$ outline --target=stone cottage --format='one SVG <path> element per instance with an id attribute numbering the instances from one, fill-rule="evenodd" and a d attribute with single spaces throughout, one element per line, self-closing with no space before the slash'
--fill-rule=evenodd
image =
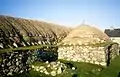
<path id="1" fill-rule="evenodd" d="M 117 52 L 110 52 L 111 50 L 109 48 L 113 47 L 113 44 L 112 44 L 106 48 L 104 44 L 111 41 L 107 35 L 103 32 L 96 28 L 88 25 L 83 24 L 79 26 L 68 34 L 68 36 L 60 43 L 58 44 L 60 45 L 58 49 L 58 59 L 68 60 L 69 61 L 86 62 L 100 65 L 105 66 L 109 64 L 110 63 L 110 59 L 113 58 L 108 54 L 112 54 L 115 53 L 114 57 L 115 56 L 118 55 L 118 50 L 115 51 Z"/>
<path id="2" fill-rule="evenodd" d="M 111 40 L 120 44 L 120 28 L 115 28 L 117 29 L 105 29 L 105 31 L 104 32 L 109 36 Z"/>

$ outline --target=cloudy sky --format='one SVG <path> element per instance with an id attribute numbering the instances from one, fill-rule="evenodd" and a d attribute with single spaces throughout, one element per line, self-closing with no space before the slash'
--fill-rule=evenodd
<path id="1" fill-rule="evenodd" d="M 64 25 L 71 27 L 75 27 L 82 23 L 84 20 L 84 23 L 93 25 L 101 29 L 110 28 L 110 26 L 113 26 L 115 28 L 120 28 L 120 0 L 0 0 L 0 15 L 6 15 L 18 17 L 34 19 L 39 20 L 44 20 L 50 22 L 52 22 Z"/>

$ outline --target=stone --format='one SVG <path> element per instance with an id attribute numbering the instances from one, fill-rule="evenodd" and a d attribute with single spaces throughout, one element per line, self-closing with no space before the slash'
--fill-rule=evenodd
<path id="1" fill-rule="evenodd" d="M 55 67 L 54 69 L 57 70 L 59 68 Z"/>
<path id="2" fill-rule="evenodd" d="M 44 66 L 43 71 L 47 71 L 45 67 Z"/>
<path id="3" fill-rule="evenodd" d="M 0 43 L 0 48 L 4 48 L 2 43 Z"/>
<path id="4" fill-rule="evenodd" d="M 72 70 L 75 70 L 75 67 L 72 67 Z"/>
<path id="5" fill-rule="evenodd" d="M 72 61 L 77 61 L 77 59 L 75 58 L 73 58 Z"/>
<path id="6" fill-rule="evenodd" d="M 18 58 L 15 60 L 18 61 Z"/>
<path id="7" fill-rule="evenodd" d="M 60 61 L 56 62 L 59 64 L 60 64 Z"/>
<path id="8" fill-rule="evenodd" d="M 26 46 L 24 42 L 22 42 L 23 46 Z"/>
<path id="9" fill-rule="evenodd" d="M 9 62 L 8 61 L 7 66 L 10 66 L 12 64 Z"/>
<path id="10" fill-rule="evenodd" d="M 16 63 L 17 67 L 19 64 L 18 60 Z"/>
<path id="11" fill-rule="evenodd" d="M 36 43 L 35 41 L 35 45 L 38 45 L 37 41 Z"/>
<path id="12" fill-rule="evenodd" d="M 0 65 L 3 67 L 4 67 L 4 64 Z"/>
<path id="13" fill-rule="evenodd" d="M 52 71 L 50 74 L 53 76 L 56 76 L 56 71 Z"/>
<path id="14" fill-rule="evenodd" d="M 89 60 L 84 61 L 87 62 L 89 62 Z"/>
<path id="15" fill-rule="evenodd" d="M 67 58 L 66 60 L 71 61 L 71 58 Z M 61 59 L 63 59 L 62 57 Z"/>
<path id="16" fill-rule="evenodd" d="M 16 43 L 13 43 L 13 47 L 14 46 L 17 48 L 18 47 Z"/>
<path id="17" fill-rule="evenodd" d="M 6 75 L 8 76 L 12 75 L 12 72 L 10 72 Z"/>
<path id="18" fill-rule="evenodd" d="M 47 75 L 49 75 L 49 73 L 47 71 L 43 72 Z"/>
<path id="19" fill-rule="evenodd" d="M 34 64 L 33 66 L 32 64 L 32 68 L 35 68 Z"/>
<path id="20" fill-rule="evenodd" d="M 91 63 L 93 63 L 92 59 L 90 62 Z"/>
<path id="21" fill-rule="evenodd" d="M 57 66 L 58 65 L 53 65 L 52 68 L 56 68 Z"/>
<path id="22" fill-rule="evenodd" d="M 43 66 L 41 66 L 38 68 L 43 70 L 45 67 Z"/>
<path id="23" fill-rule="evenodd" d="M 52 62 L 49 64 L 53 65 L 56 65 L 56 62 Z"/>
<path id="24" fill-rule="evenodd" d="M 92 60 L 96 61 L 98 60 L 94 57 L 93 56 Z"/>
<path id="25" fill-rule="evenodd" d="M 95 61 L 95 64 L 99 64 L 99 62 Z"/>
<path id="26" fill-rule="evenodd" d="M 10 68 L 10 72 L 13 72 L 15 70 L 11 69 Z"/>
<path id="27" fill-rule="evenodd" d="M 57 73 L 57 74 L 61 74 L 62 72 L 61 68 L 58 68 Z"/>
<path id="28" fill-rule="evenodd" d="M 14 72 L 18 72 L 19 70 L 18 66 L 17 68 L 15 68 Z"/>
<path id="29" fill-rule="evenodd" d="M 20 73 L 23 73 L 23 70 L 21 70 Z"/>
<path id="30" fill-rule="evenodd" d="M 47 67 L 50 67 L 50 64 L 48 64 Z"/>
<path id="31" fill-rule="evenodd" d="M 31 43 L 32 45 L 36 45 L 32 42 Z"/>
<path id="32" fill-rule="evenodd" d="M 29 44 L 31 43 L 27 42 L 28 45 L 31 45 Z"/>
<path id="33" fill-rule="evenodd" d="M 96 69 L 99 71 L 101 71 L 101 69 Z"/>
<path id="34" fill-rule="evenodd" d="M 45 71 L 41 70 L 39 71 L 42 73 Z"/>
<path id="35" fill-rule="evenodd" d="M 46 61 L 45 63 L 48 64 L 50 62 Z"/>
<path id="36" fill-rule="evenodd" d="M 106 66 L 107 63 L 103 62 L 101 62 L 100 65 Z"/>
<path id="37" fill-rule="evenodd" d="M 37 71 L 40 71 L 40 69 L 38 68 L 34 69 Z"/>

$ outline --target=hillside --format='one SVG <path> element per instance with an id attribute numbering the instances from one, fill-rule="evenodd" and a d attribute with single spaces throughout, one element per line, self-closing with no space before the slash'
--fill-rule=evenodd
<path id="1" fill-rule="evenodd" d="M 31 45 L 46 44 L 54 45 L 61 41 L 69 32 L 71 29 L 66 27 L 54 24 L 41 21 L 32 20 L 20 18 L 18 18 L 7 16 L 0 15 L 0 48 L 9 48 L 18 47 Z"/>

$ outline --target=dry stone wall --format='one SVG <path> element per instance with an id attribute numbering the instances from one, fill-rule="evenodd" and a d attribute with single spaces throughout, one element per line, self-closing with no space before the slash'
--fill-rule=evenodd
<path id="1" fill-rule="evenodd" d="M 18 50 L 11 52 L 1 53 L 0 56 L 1 61 L 0 62 L 0 77 L 10 77 L 8 76 L 13 77 L 19 77 L 14 75 L 19 75 L 23 73 L 29 72 L 31 69 L 31 64 L 36 61 L 42 62 L 46 61 L 50 62 L 52 61 L 56 61 L 58 56 L 57 55 L 56 48 L 50 48 L 52 49 L 48 48 L 50 49 L 44 48 L 40 48 L 42 49 L 28 50 Z"/>
<path id="2" fill-rule="evenodd" d="M 110 64 L 111 60 L 115 58 L 119 55 L 120 51 L 120 49 L 119 44 L 115 43 L 111 43 L 113 44 L 110 44 L 104 47 L 105 46 L 91 46 L 87 45 L 87 46 L 74 45 L 62 46 L 58 48 L 58 59 L 62 59 L 70 61 L 84 62 L 91 63 L 104 66 L 108 66 Z"/>
<path id="3" fill-rule="evenodd" d="M 119 44 L 115 43 L 117 44 L 114 44 L 111 46 L 110 53 L 112 59 L 113 59 L 117 56 L 118 56 L 120 52 L 118 51 L 120 51 Z"/>
<path id="4" fill-rule="evenodd" d="M 59 51 L 58 56 L 59 59 L 63 59 L 71 61 L 86 62 L 96 64 L 105 66 L 106 64 L 106 60 L 105 56 L 106 56 L 105 52 L 104 47 L 97 47 L 83 46 L 70 46 L 66 47 L 62 47 L 58 49 L 58 53 Z"/>
<path id="5" fill-rule="evenodd" d="M 24 72 L 26 72 L 30 70 L 30 65 L 29 65 L 31 61 L 29 58 L 32 53 L 31 51 L 17 51 L 13 52 L 5 53 L 0 54 L 2 58 L 2 61 L 0 63 L 0 77 L 6 77 L 13 76 L 15 74 L 20 74 Z"/>

